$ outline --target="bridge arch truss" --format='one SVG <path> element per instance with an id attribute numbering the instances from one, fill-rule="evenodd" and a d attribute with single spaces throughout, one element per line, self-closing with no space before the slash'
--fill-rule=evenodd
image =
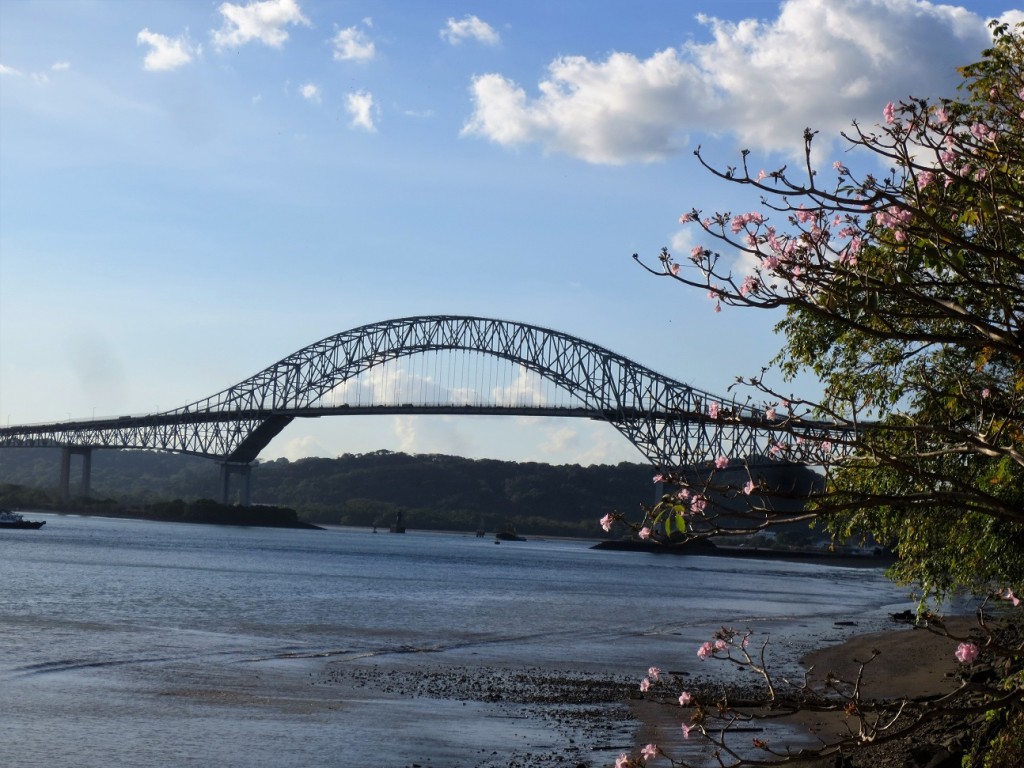
<path id="1" fill-rule="evenodd" d="M 777 438 L 778 426 L 757 410 L 681 383 L 595 344 L 573 336 L 534 325 L 470 316 L 439 315 L 402 318 L 362 326 L 327 337 L 299 350 L 241 382 L 208 397 L 169 411 L 149 415 L 0 429 L 0 446 L 57 445 L 67 448 L 134 448 L 164 450 L 214 458 L 226 464 L 244 465 L 253 461 L 264 447 L 294 419 L 345 412 L 325 406 L 325 397 L 340 385 L 379 365 L 417 354 L 442 351 L 474 351 L 520 365 L 567 392 L 575 406 L 558 415 L 585 417 L 609 422 L 654 465 L 665 469 L 699 465 L 720 455 L 767 456 Z M 472 409 L 453 410 L 456 404 L 412 408 L 410 412 L 481 413 Z M 530 411 L 510 404 L 503 412 L 513 414 Z M 712 402 L 718 406 L 718 415 L 710 416 Z"/>

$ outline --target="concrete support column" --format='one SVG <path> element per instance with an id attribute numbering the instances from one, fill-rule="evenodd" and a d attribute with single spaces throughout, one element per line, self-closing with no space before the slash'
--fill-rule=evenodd
<path id="1" fill-rule="evenodd" d="M 239 502 L 241 506 L 247 507 L 251 505 L 250 495 L 251 491 L 251 465 L 247 463 L 241 463 L 221 462 L 222 504 L 229 504 L 231 495 L 231 476 L 236 475 L 240 476 L 239 495 Z"/>
<path id="2" fill-rule="evenodd" d="M 79 496 L 84 497 L 89 497 L 91 489 L 91 448 L 84 446 L 66 446 L 62 448 L 61 456 L 60 485 L 59 489 L 61 501 L 66 504 L 70 501 L 71 455 L 82 455 L 82 471 L 79 489 Z"/>
<path id="3" fill-rule="evenodd" d="M 70 473 L 71 451 L 68 447 L 63 447 L 61 453 L 60 482 L 59 489 L 62 504 L 67 504 L 70 499 Z"/>
<path id="4" fill-rule="evenodd" d="M 87 498 L 90 496 L 91 486 L 91 449 L 86 448 L 78 451 L 82 456 L 82 472 L 80 488 L 81 496 Z"/>

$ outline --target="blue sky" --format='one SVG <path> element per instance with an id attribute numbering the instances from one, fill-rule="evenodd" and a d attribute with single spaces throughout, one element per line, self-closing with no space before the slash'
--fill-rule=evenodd
<path id="1" fill-rule="evenodd" d="M 855 119 L 878 123 L 886 101 L 955 94 L 956 66 L 974 61 L 989 40 L 988 18 L 1024 19 L 1013 6 L 992 2 L 940 5 L 912 0 L 669 1 L 651 0 L 473 2 L 277 0 L 232 3 L 201 0 L 14 0 L 0 4 L 0 420 L 14 424 L 166 410 L 215 393 L 318 339 L 362 324 L 418 314 L 471 314 L 527 322 L 574 334 L 705 390 L 724 393 L 736 376 L 757 373 L 778 348 L 769 316 L 736 310 L 715 314 L 706 298 L 640 271 L 629 256 L 693 246 L 676 221 L 685 210 L 751 210 L 758 204 L 700 171 L 691 152 L 699 144 L 724 166 L 749 147 L 753 164 L 770 169 L 790 160 L 807 125 L 820 131 L 818 155 L 827 169 L 843 150 L 837 135 Z M 565 463 L 638 461 L 641 455 L 611 428 L 581 421 L 503 418 L 370 417 L 296 421 L 264 451 L 263 458 L 394 450 Z"/>

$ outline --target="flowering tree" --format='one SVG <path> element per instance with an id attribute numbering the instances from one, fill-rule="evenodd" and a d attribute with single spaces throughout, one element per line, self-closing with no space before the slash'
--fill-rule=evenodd
<path id="1" fill-rule="evenodd" d="M 697 209 L 681 216 L 720 246 L 699 245 L 681 262 L 665 249 L 649 270 L 706 292 L 717 307 L 786 308 L 778 328 L 786 344 L 774 361 L 789 378 L 810 370 L 823 382 L 823 395 L 810 400 L 772 390 L 758 378 L 747 380 L 764 400 L 780 439 L 774 450 L 778 457 L 822 466 L 828 491 L 812 498 L 815 514 L 826 518 L 837 534 L 869 533 L 895 548 L 901 559 L 895 575 L 932 593 L 966 585 L 985 591 L 993 580 L 1019 587 L 1024 581 L 1024 146 L 1024 37 L 1001 26 L 983 62 L 964 68 L 967 99 L 932 104 L 914 99 L 884 108 L 884 125 L 868 132 L 855 124 L 848 143 L 892 166 L 884 176 L 858 176 L 837 160 L 833 184 L 826 185 L 811 164 L 812 131 L 804 133 L 806 164 L 798 175 L 786 168 L 752 173 L 744 151 L 740 168 L 716 169 L 697 151 L 700 162 L 721 180 L 758 190 L 764 211 L 704 216 Z M 816 440 L 810 427 L 827 422 L 836 427 Z"/>
<path id="2" fill-rule="evenodd" d="M 738 167 L 718 168 L 698 148 L 696 158 L 712 175 L 760 194 L 761 211 L 707 215 L 694 208 L 680 222 L 700 228 L 702 242 L 683 260 L 664 250 L 654 263 L 637 260 L 649 271 L 706 293 L 717 312 L 730 306 L 785 311 L 777 329 L 785 343 L 774 361 L 788 381 L 809 371 L 821 381 L 821 395 L 806 399 L 769 386 L 762 375 L 746 380 L 779 436 L 774 457 L 821 467 L 825 490 L 811 495 L 808 514 L 822 519 L 836 537 L 863 536 L 892 547 L 899 558 L 890 575 L 933 598 L 958 589 L 1012 596 L 1024 586 L 1024 25 L 1014 28 L 995 26 L 993 44 L 980 62 L 963 68 L 963 97 L 934 103 L 915 98 L 884 107 L 882 125 L 844 133 L 852 154 L 890 169 L 881 174 L 859 174 L 838 160 L 827 175 L 816 171 L 812 159 L 813 131 L 805 131 L 803 167 L 754 171 L 745 150 Z M 709 519 L 707 497 L 750 499 L 745 517 L 754 529 L 795 517 L 774 514 L 769 489 L 757 487 L 752 473 L 741 486 L 716 485 L 715 476 L 730 463 L 723 456 L 694 489 L 692 477 L 674 478 L 682 487 L 633 527 L 650 537 L 653 523 L 672 521 L 691 535 L 709 535 L 729 528 Z M 998 709 L 1024 741 L 1022 645 L 984 642 L 985 649 L 1001 647 L 1002 673 L 981 708 Z M 740 659 L 761 671 L 730 631 L 703 648 L 704 655 Z M 956 656 L 965 665 L 977 661 L 979 643 L 963 637 Z M 705 728 L 705 713 L 683 725 Z M 716 408 L 709 418 L 737 418 Z M 900 720 L 901 710 L 890 713 L 893 724 Z M 858 698 L 852 710 L 867 711 Z"/>

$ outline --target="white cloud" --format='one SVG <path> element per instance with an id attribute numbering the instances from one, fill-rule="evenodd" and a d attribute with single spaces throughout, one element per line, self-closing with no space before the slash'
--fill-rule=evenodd
<path id="1" fill-rule="evenodd" d="M 304 435 L 283 441 L 281 445 L 275 446 L 273 450 L 268 450 L 265 458 L 277 458 L 282 457 L 294 461 L 309 457 L 322 457 L 329 458 L 334 456 L 333 451 L 316 437 L 312 435 Z"/>
<path id="2" fill-rule="evenodd" d="M 376 126 L 374 120 L 374 98 L 371 93 L 364 91 L 348 94 L 346 98 L 346 109 L 352 117 L 351 125 L 372 132 L 376 132 Z"/>
<path id="3" fill-rule="evenodd" d="M 629 53 L 613 53 L 601 62 L 574 55 L 553 60 L 533 99 L 521 86 L 499 74 L 485 74 L 472 80 L 474 111 L 461 132 L 508 146 L 532 143 L 594 163 L 616 164 L 662 160 L 684 149 L 691 133 L 734 134 L 745 147 L 764 150 L 799 150 L 804 127 L 818 128 L 823 145 L 857 118 L 873 124 L 887 100 L 953 95 L 959 79 L 956 67 L 976 60 L 991 40 L 986 20 L 965 9 L 918 0 L 785 0 L 773 21 L 749 19 L 736 23 L 700 16 L 710 31 L 711 41 L 660 51 L 643 60 Z"/>
<path id="4" fill-rule="evenodd" d="M 343 61 L 369 61 L 375 57 L 375 44 L 360 30 L 355 26 L 339 30 L 331 40 L 334 47 L 333 56 L 335 60 Z"/>
<path id="5" fill-rule="evenodd" d="M 308 83 L 301 86 L 299 90 L 304 99 L 312 103 L 320 104 L 322 99 L 319 87 L 312 83 Z"/>
<path id="6" fill-rule="evenodd" d="M 192 61 L 194 54 L 198 55 L 202 50 L 198 47 L 192 45 L 186 36 L 171 38 L 161 34 L 151 32 L 147 27 L 137 34 L 137 45 L 145 44 L 150 46 L 150 51 L 146 54 L 143 66 L 148 71 L 171 71 Z M 54 70 L 59 67 L 54 64 Z"/>
<path id="7" fill-rule="evenodd" d="M 71 66 L 70 62 L 64 61 L 56 61 L 51 67 L 51 71 L 63 71 L 70 70 Z"/>
<path id="8" fill-rule="evenodd" d="M 468 15 L 460 21 L 453 18 L 448 19 L 446 25 L 439 33 L 441 38 L 453 45 L 457 45 L 464 40 L 472 39 L 484 44 L 493 46 L 500 44 L 500 36 L 491 26 L 474 15 Z"/>
<path id="9" fill-rule="evenodd" d="M 218 9 L 224 19 L 223 28 L 212 33 L 214 43 L 217 48 L 243 45 L 251 41 L 256 40 L 274 48 L 280 48 L 289 36 L 284 26 L 300 24 L 311 27 L 310 22 L 302 13 L 297 0 L 261 0 L 251 2 L 243 6 L 225 2 Z"/>
<path id="10" fill-rule="evenodd" d="M 712 101 L 712 92 L 701 82 L 697 70 L 670 49 L 642 61 L 627 53 L 614 53 L 603 62 L 594 63 L 580 56 L 559 58 L 549 66 L 550 77 L 538 85 L 542 95 L 531 103 L 524 90 L 500 75 L 490 74 L 475 78 L 472 87 L 477 110 L 462 131 L 466 135 L 481 135 L 506 146 L 539 140 L 548 150 L 559 151 L 596 163 L 614 163 L 657 160 L 677 152 L 685 143 L 685 134 L 681 130 L 695 101 Z"/>
<path id="11" fill-rule="evenodd" d="M 0 63 L 0 76 L 4 75 L 9 76 L 22 76 L 23 74 L 20 70 Z"/>

